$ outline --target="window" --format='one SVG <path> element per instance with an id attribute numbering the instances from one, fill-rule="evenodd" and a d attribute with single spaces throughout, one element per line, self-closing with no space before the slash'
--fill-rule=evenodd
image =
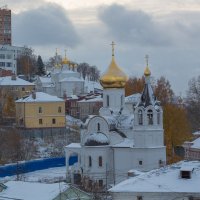
<path id="1" fill-rule="evenodd" d="M 102 162 L 102 156 L 99 156 L 99 167 L 102 167 L 103 163 Z"/>
<path id="2" fill-rule="evenodd" d="M 160 110 L 158 110 L 157 113 L 157 124 L 160 124 Z"/>
<path id="3" fill-rule="evenodd" d="M 144 164 L 143 163 L 140 159 L 139 164 L 140 165 Z"/>
<path id="4" fill-rule="evenodd" d="M 141 196 L 137 196 L 137 200 L 143 200 L 143 197 Z"/>
<path id="5" fill-rule="evenodd" d="M 123 95 L 121 95 L 121 107 L 123 104 Z"/>
<path id="6" fill-rule="evenodd" d="M 143 124 L 143 117 L 142 110 L 139 110 L 138 113 L 138 124 L 141 125 Z"/>
<path id="7" fill-rule="evenodd" d="M 97 126 L 97 131 L 100 131 L 100 123 L 98 123 Z"/>
<path id="8" fill-rule="evenodd" d="M 107 100 L 107 107 L 109 107 L 109 95 L 106 96 Z"/>
<path id="9" fill-rule="evenodd" d="M 93 166 L 92 165 L 92 159 L 90 155 L 89 157 L 89 167 Z"/>
<path id="10" fill-rule="evenodd" d="M 99 187 L 103 187 L 103 180 L 99 180 Z"/>
<path id="11" fill-rule="evenodd" d="M 159 160 L 159 166 L 162 167 L 163 165 L 163 161 L 161 160 Z"/>
<path id="12" fill-rule="evenodd" d="M 52 120 L 52 124 L 56 124 L 56 119 L 54 117 Z"/>
<path id="13" fill-rule="evenodd" d="M 153 111 L 152 110 L 148 110 L 147 114 L 148 122 L 149 125 L 153 125 Z"/>
<path id="14" fill-rule="evenodd" d="M 62 109 L 60 105 L 58 108 L 58 113 L 61 113 L 62 111 Z"/>
<path id="15" fill-rule="evenodd" d="M 25 89 L 26 88 L 22 87 L 22 91 L 25 91 Z"/>
<path id="16" fill-rule="evenodd" d="M 41 119 L 39 119 L 39 124 L 43 124 L 43 120 Z"/>
<path id="17" fill-rule="evenodd" d="M 42 107 L 39 107 L 39 111 L 38 109 L 39 113 L 42 113 Z"/>

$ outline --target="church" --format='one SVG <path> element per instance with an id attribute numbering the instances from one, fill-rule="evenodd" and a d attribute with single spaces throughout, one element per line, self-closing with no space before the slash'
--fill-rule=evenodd
<path id="1" fill-rule="evenodd" d="M 56 59 L 55 65 L 48 76 L 44 76 L 42 77 L 38 76 L 38 78 L 36 82 L 37 91 L 47 93 L 51 95 L 55 95 L 58 97 L 63 98 L 64 96 L 79 95 L 84 93 L 85 91 L 84 81 L 81 77 L 80 73 L 78 72 L 77 71 L 77 65 L 69 60 L 66 55 L 66 53 L 65 52 L 65 56 L 61 63 L 59 63 Z M 59 57 L 58 56 L 56 51 L 56 55 L 55 58 Z"/>
<path id="2" fill-rule="evenodd" d="M 114 49 L 114 43 L 112 43 L 112 57 L 111 62 L 107 70 L 100 78 L 100 82 L 103 88 L 103 106 L 99 111 L 99 115 L 89 117 L 86 121 L 81 130 L 81 143 L 72 143 L 65 147 L 67 177 L 69 181 L 76 183 L 78 176 L 79 179 L 90 187 L 93 183 L 97 184 L 99 188 L 109 188 L 109 185 L 118 183 L 126 179 L 129 170 L 147 171 L 162 167 L 166 162 L 166 148 L 164 144 L 163 115 L 163 111 L 159 101 L 156 98 L 150 83 L 151 74 L 147 61 L 147 64 L 144 72 L 145 80 L 145 85 L 140 98 L 136 105 L 133 105 L 131 109 L 125 105 L 125 86 L 127 79 L 126 75 L 117 64 L 115 60 Z M 71 156 L 78 156 L 78 161 L 73 166 L 69 166 L 69 161 Z"/>

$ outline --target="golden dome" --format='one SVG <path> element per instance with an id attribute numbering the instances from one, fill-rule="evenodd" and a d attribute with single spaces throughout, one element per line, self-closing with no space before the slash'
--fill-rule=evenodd
<path id="1" fill-rule="evenodd" d="M 62 61 L 63 66 L 65 64 L 69 64 L 69 60 L 65 57 Z"/>
<path id="2" fill-rule="evenodd" d="M 65 65 L 66 63 L 66 65 L 70 63 L 70 62 L 67 57 L 66 54 L 67 49 L 66 51 L 65 49 L 65 56 L 63 60 L 62 59 L 62 64 Z"/>
<path id="3" fill-rule="evenodd" d="M 148 66 L 146 66 L 144 73 L 145 76 L 150 76 L 151 74 L 151 72 Z"/>
<path id="4" fill-rule="evenodd" d="M 114 57 L 113 55 L 112 60 L 106 72 L 101 76 L 100 81 L 101 84 L 103 88 L 123 88 L 125 85 L 127 80 L 127 76 L 126 75 L 118 66 L 115 61 Z"/>

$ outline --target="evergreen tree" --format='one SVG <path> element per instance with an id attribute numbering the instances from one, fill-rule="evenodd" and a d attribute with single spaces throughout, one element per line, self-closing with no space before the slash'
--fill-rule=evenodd
<path id="1" fill-rule="evenodd" d="M 45 71 L 44 64 L 40 55 L 39 54 L 37 61 L 37 67 L 38 69 L 37 74 L 41 76 L 41 75 L 45 75 Z"/>

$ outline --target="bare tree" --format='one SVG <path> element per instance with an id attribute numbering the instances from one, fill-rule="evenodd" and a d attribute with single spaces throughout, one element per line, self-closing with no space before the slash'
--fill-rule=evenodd
<path id="1" fill-rule="evenodd" d="M 189 81 L 188 85 L 189 87 L 187 92 L 186 105 L 187 110 L 188 114 L 188 118 L 191 124 L 192 130 L 194 131 L 199 129 L 200 127 L 200 92 L 200 76 L 196 77 L 198 78 L 193 78 Z"/>

